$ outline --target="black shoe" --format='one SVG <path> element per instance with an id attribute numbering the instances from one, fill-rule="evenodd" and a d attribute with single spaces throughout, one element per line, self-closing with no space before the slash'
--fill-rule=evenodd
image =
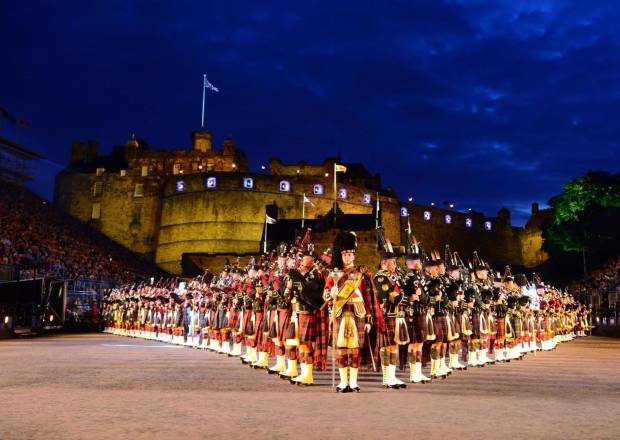
<path id="1" fill-rule="evenodd" d="M 348 384 L 345 388 L 338 388 L 340 387 L 336 386 L 336 392 L 339 393 L 348 393 L 352 392 L 352 389 L 351 389 Z"/>
<path id="2" fill-rule="evenodd" d="M 349 387 L 350 392 L 354 392 L 359 393 L 361 390 L 359 386 L 352 388 Z"/>

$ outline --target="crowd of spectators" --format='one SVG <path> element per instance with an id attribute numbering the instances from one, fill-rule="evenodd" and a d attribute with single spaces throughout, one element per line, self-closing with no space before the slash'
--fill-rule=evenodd
<path id="1" fill-rule="evenodd" d="M 604 296 L 610 292 L 616 291 L 620 286 L 620 256 L 610 260 L 606 263 L 591 272 L 588 277 L 582 280 L 577 280 L 568 285 L 568 289 L 570 293 L 578 297 L 582 295 L 600 294 Z"/>
<path id="2" fill-rule="evenodd" d="M 142 259 L 89 226 L 78 221 L 27 189 L 0 181 L 0 266 L 5 271 L 11 271 L 21 278 L 31 278 L 35 276 L 47 276 L 65 279 L 81 279 L 104 280 L 116 283 L 127 283 L 162 274 L 153 264 Z"/>

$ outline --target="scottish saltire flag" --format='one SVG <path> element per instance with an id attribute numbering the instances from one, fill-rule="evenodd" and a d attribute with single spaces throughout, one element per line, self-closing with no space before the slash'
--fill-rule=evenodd
<path id="1" fill-rule="evenodd" d="M 219 89 L 216 87 L 211 83 L 208 80 L 205 75 L 204 82 L 204 87 L 211 90 L 215 92 L 219 92 Z"/>

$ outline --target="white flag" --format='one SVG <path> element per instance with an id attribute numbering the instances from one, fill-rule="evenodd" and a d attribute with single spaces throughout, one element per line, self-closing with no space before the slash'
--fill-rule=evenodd
<path id="1" fill-rule="evenodd" d="M 276 224 L 276 219 L 269 217 L 271 216 L 266 215 L 266 219 L 265 220 L 267 224 Z"/>
<path id="2" fill-rule="evenodd" d="M 346 172 L 347 170 L 346 166 L 343 165 L 335 164 L 335 172 Z"/>
<path id="3" fill-rule="evenodd" d="M 304 194 L 303 197 L 303 202 L 305 203 L 309 203 L 313 206 L 315 206 L 313 202 Z"/>
<path id="4" fill-rule="evenodd" d="M 205 75 L 204 80 L 205 80 L 204 87 L 211 90 L 215 92 L 219 92 L 219 89 L 216 87 L 211 83 L 208 80 Z"/>

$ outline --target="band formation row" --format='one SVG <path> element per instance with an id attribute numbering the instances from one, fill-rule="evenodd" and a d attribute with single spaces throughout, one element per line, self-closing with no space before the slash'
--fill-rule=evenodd
<path id="1" fill-rule="evenodd" d="M 186 283 L 173 278 L 112 289 L 105 293 L 103 312 L 105 332 L 201 348 L 240 358 L 243 363 L 304 386 L 313 385 L 313 370 L 326 370 L 329 345 L 340 375 L 336 392 L 359 392 L 358 373 L 360 368 L 381 369 L 383 388 L 398 389 L 408 386 L 396 376 L 397 368 L 409 368 L 409 383 L 423 383 L 446 378 L 452 371 L 521 359 L 527 353 L 555 348 L 558 344 L 586 334 L 591 328 L 590 309 L 566 293 L 543 283 L 535 274 L 531 282 L 522 274 L 512 275 L 508 266 L 501 276 L 475 253 L 467 264 L 446 246 L 443 258 L 438 251 L 426 252 L 413 236 L 409 238 L 402 267 L 389 241 L 378 230 L 378 241 L 381 252 L 381 267 L 374 275 L 366 268 L 355 264 L 357 238 L 353 232 L 341 230 L 330 249 L 318 256 L 311 241 L 311 234 L 308 229 L 304 237 L 291 246 L 283 243 L 272 253 L 241 267 L 238 260 L 218 274 L 208 272 Z M 423 371 L 430 359 L 430 371 Z"/>

